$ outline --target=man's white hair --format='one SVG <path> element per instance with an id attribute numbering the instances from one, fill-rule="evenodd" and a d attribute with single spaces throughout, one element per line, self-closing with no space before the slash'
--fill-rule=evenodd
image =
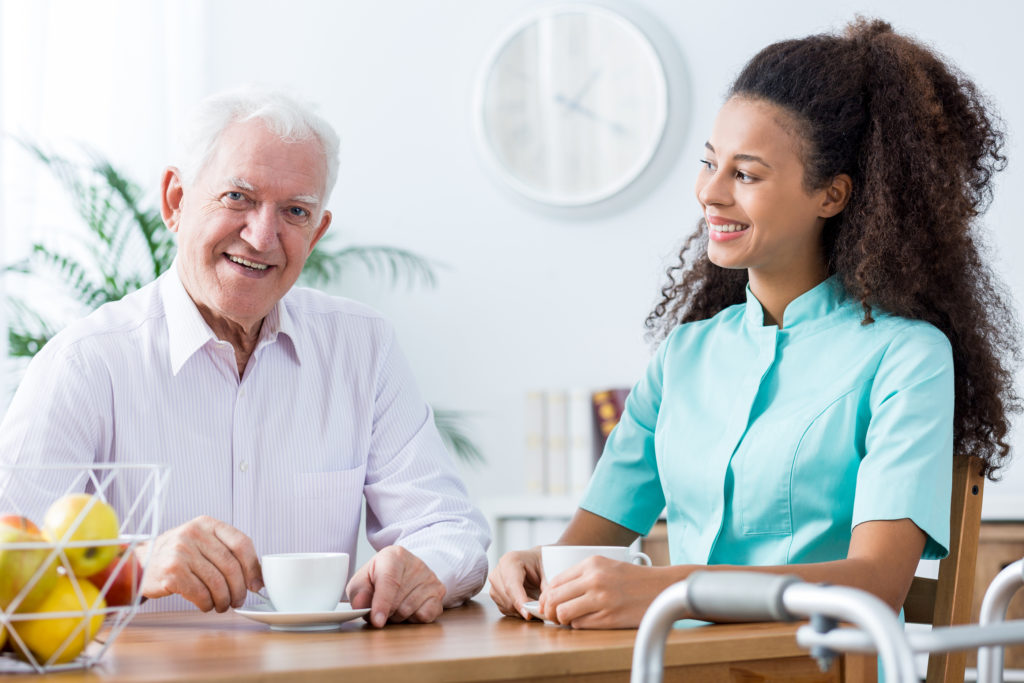
<path id="1" fill-rule="evenodd" d="M 223 131 L 233 123 L 259 120 L 271 131 L 287 142 L 298 142 L 316 138 L 320 143 L 325 155 L 327 170 L 321 208 L 325 208 L 336 181 L 339 163 L 339 139 L 331 124 L 314 112 L 311 106 L 283 92 L 254 86 L 245 87 L 212 95 L 201 102 L 194 111 L 183 135 L 183 150 L 184 156 L 180 170 L 186 183 L 192 184 L 212 157 Z"/>

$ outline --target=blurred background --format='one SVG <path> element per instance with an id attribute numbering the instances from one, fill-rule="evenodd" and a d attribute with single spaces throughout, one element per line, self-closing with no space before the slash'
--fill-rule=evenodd
<path id="1" fill-rule="evenodd" d="M 184 117 L 199 98 L 248 81 L 286 87 L 316 103 L 342 136 L 341 175 L 330 202 L 338 244 L 386 244 L 412 250 L 436 264 L 437 286 L 390 286 L 355 266 L 326 289 L 368 303 L 392 319 L 427 400 L 436 407 L 464 411 L 464 426 L 485 460 L 459 464 L 474 500 L 525 494 L 525 396 L 532 391 L 632 386 L 652 353 L 642 327 L 679 245 L 700 215 L 691 189 L 704 142 L 728 84 L 744 61 L 771 41 L 839 28 L 857 13 L 883 18 L 943 52 L 987 93 L 1007 124 L 1009 168 L 997 177 L 997 195 L 987 215 L 992 260 L 1021 306 L 1024 301 L 1024 242 L 1014 196 L 1024 180 L 1024 96 L 1018 61 L 1006 57 L 1024 25 L 1024 5 L 1006 0 L 977 0 L 969 4 L 929 0 L 696 3 L 654 0 L 608 3 L 657 33 L 670 55 L 669 138 L 650 171 L 619 197 L 581 211 L 553 210 L 520 198 L 484 163 L 473 100 L 485 66 L 500 41 L 526 15 L 546 5 L 533 0 L 394 0 L 368 1 L 174 0 L 0 0 L 0 259 L 5 264 L 25 257 L 34 242 L 64 240 L 83 229 L 65 193 L 43 166 L 9 136 L 19 136 L 69 156 L 95 150 L 141 186 L 145 203 L 154 207 L 160 172 L 175 159 L 176 138 Z M 1024 465 L 1017 463 L 985 493 L 988 517 L 1024 517 Z M 19 363 L 5 362 L 1 412 L 18 380 Z M 54 306 L 41 290 L 16 292 L 43 307 Z M 1012 439 L 1019 457 L 1024 433 L 1018 428 Z"/>

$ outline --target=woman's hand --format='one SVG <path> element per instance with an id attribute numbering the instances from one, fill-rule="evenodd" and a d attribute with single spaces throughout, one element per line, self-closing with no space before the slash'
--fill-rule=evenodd
<path id="1" fill-rule="evenodd" d="M 540 595 L 542 587 L 541 552 L 539 546 L 530 550 L 512 551 L 503 555 L 489 577 L 491 588 L 489 594 L 504 615 L 511 616 L 519 616 L 527 620 L 533 617 L 524 609 L 524 604 Z"/>
<path id="2" fill-rule="evenodd" d="M 591 556 L 579 564 L 550 579 L 540 596 L 539 607 L 547 619 L 576 628 L 634 628 L 638 626 L 644 614 L 657 595 L 668 586 L 682 578 L 670 568 L 653 568 L 610 559 L 600 556 Z"/>

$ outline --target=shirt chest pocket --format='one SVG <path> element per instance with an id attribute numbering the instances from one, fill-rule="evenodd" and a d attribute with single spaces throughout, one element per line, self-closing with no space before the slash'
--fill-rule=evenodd
<path id="1" fill-rule="evenodd" d="M 790 534 L 808 524 L 825 524 L 837 511 L 848 508 L 853 492 L 844 490 L 850 467 L 856 467 L 857 453 L 861 451 L 864 431 L 856 392 L 849 392 L 835 398 L 819 409 L 783 418 L 767 414 L 748 432 L 730 463 L 743 534 Z"/>

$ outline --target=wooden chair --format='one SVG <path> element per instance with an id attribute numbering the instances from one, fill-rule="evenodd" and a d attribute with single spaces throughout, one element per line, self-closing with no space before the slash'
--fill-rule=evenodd
<path id="1" fill-rule="evenodd" d="M 940 562 L 937 580 L 915 577 L 904 604 L 905 622 L 945 626 L 970 623 L 984 481 L 981 472 L 981 461 L 976 458 L 954 458 L 951 512 L 950 548 L 948 557 Z M 967 652 L 930 653 L 926 683 L 964 683 Z M 876 657 L 860 655 L 847 657 L 844 680 L 864 682 L 876 680 Z"/>

